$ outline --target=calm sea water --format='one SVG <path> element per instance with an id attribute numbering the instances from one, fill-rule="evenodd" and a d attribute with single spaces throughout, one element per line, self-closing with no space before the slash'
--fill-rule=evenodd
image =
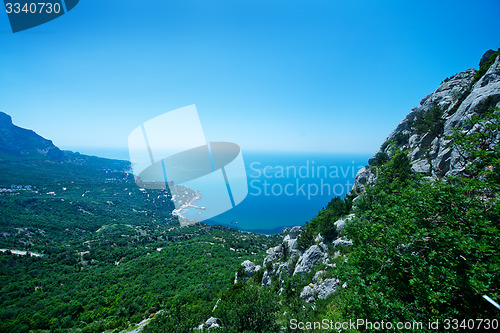
<path id="1" fill-rule="evenodd" d="M 326 206 L 332 198 L 338 196 L 343 198 L 351 190 L 357 171 L 368 163 L 369 155 L 322 154 L 290 153 L 261 153 L 251 152 L 244 155 L 248 184 L 248 194 L 245 200 L 237 206 L 229 211 L 211 219 L 211 223 L 215 223 L 235 227 L 244 230 L 266 233 L 281 232 L 282 228 L 298 225 L 302 225 L 316 216 L 319 210 Z"/>
<path id="2" fill-rule="evenodd" d="M 272 233 L 281 232 L 282 228 L 298 225 L 302 225 L 316 216 L 319 210 L 326 206 L 332 198 L 338 196 L 343 198 L 351 189 L 358 170 L 367 164 L 370 155 L 364 154 L 275 153 L 263 152 L 244 152 L 243 157 L 246 169 L 248 186 L 248 195 L 241 203 L 234 208 L 205 222 L 211 224 L 219 224 L 237 228 L 243 230 L 264 233 Z M 128 159 L 128 151 L 112 149 L 100 150 L 94 150 L 76 149 L 82 153 L 111 158 Z"/>

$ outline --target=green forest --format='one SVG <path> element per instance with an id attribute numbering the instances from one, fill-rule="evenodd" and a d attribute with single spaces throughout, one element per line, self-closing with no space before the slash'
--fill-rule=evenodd
<path id="1" fill-rule="evenodd" d="M 500 300 L 500 229 L 500 147 L 497 140 L 500 129 L 500 110 L 492 98 L 485 98 L 462 128 L 455 128 L 445 139 L 461 158 L 462 170 L 457 176 L 442 176 L 439 170 L 415 173 L 405 148 L 410 136 L 401 132 L 385 142 L 366 168 L 377 175 L 374 183 L 360 191 L 354 190 L 343 198 L 335 197 L 314 217 L 304 225 L 296 240 L 297 250 L 288 248 L 283 241 L 287 234 L 263 235 L 220 226 L 197 223 L 182 227 L 171 212 L 174 207 L 169 190 L 145 190 L 136 186 L 129 162 L 105 159 L 66 152 L 64 161 L 0 153 L 0 332 L 129 332 L 148 320 L 141 332 L 194 332 L 211 316 L 220 321 L 220 327 L 211 328 L 210 332 L 240 333 L 245 332 L 373 332 L 381 329 L 365 326 L 334 326 L 361 320 L 372 323 L 407 323 L 403 328 L 383 327 L 388 331 L 456 332 L 492 330 L 498 327 L 500 312 L 483 297 Z M 408 120 L 408 128 L 418 135 L 444 136 L 443 108 L 436 105 Z M 317 277 L 338 281 L 335 292 L 307 303 L 300 295 Z M 300 255 L 315 245 L 322 245 L 329 256 L 302 274 L 293 274 Z M 244 260 L 264 266 L 245 278 Z M 270 247 L 280 248 L 277 258 L 264 262 Z M 335 247 L 333 240 L 349 240 L 353 245 Z M 269 286 L 263 284 L 264 274 L 273 277 Z M 343 229 L 337 229 L 339 219 L 348 220 Z M 422 155 L 429 159 L 429 148 Z"/>
<path id="2" fill-rule="evenodd" d="M 181 228 L 177 220 L 169 214 L 173 207 L 169 192 L 160 190 L 142 190 L 137 187 L 132 176 L 126 172 L 129 163 L 86 157 L 81 155 L 69 162 L 54 162 L 38 159 L 9 158 L 0 160 L 1 187 L 12 191 L 0 193 L 0 248 L 30 251 L 43 256 L 17 255 L 8 251 L 0 253 L 0 332 L 60 332 L 69 331 L 96 332 L 122 330 L 176 304 L 189 303 L 201 308 L 213 307 L 216 294 L 231 285 L 234 279 L 234 269 L 245 259 L 261 261 L 265 252 L 279 237 L 246 233 L 220 226 L 197 224 Z"/>
<path id="3" fill-rule="evenodd" d="M 500 188 L 500 151 L 496 137 L 500 127 L 500 110 L 490 109 L 469 120 L 471 127 L 482 125 L 482 130 L 471 134 L 457 129 L 450 138 L 455 146 L 473 162 L 467 165 L 463 176 L 434 179 L 413 172 L 405 151 L 394 148 L 393 157 L 379 167 L 379 176 L 376 186 L 369 187 L 364 194 L 353 202 L 351 194 L 344 199 L 334 198 L 327 207 L 306 225 L 299 237 L 299 246 L 305 248 L 315 243 L 314 234 L 345 236 L 354 241 L 351 247 L 342 247 L 334 260 L 335 268 L 326 272 L 324 278 L 336 278 L 347 283 L 326 299 L 309 304 L 299 299 L 300 292 L 325 265 L 320 264 L 307 274 L 301 275 L 284 274 L 269 287 L 260 287 L 261 274 L 254 276 L 246 282 L 237 284 L 219 294 L 220 304 L 211 314 L 221 318 L 223 326 L 210 332 L 310 332 L 314 331 L 359 332 L 381 330 L 363 326 L 353 329 L 349 326 L 335 329 L 334 323 L 351 323 L 361 318 L 369 322 L 407 323 L 406 329 L 399 330 L 392 326 L 393 331 L 434 332 L 493 331 L 500 319 L 500 311 L 483 299 L 483 294 L 498 300 L 500 296 L 500 259 L 498 255 L 500 244 L 499 222 L 500 218 L 499 192 Z M 185 304 L 159 317 L 147 328 L 147 332 L 188 332 L 187 328 L 176 328 L 171 315 L 181 313 L 188 317 L 191 310 Z M 337 235 L 333 221 L 350 213 L 355 213 L 355 217 L 341 233 Z M 307 326 L 290 325 L 299 322 L 312 324 Z"/>
<path id="4" fill-rule="evenodd" d="M 469 120 L 470 127 L 482 126 L 482 130 L 470 133 L 457 129 L 449 139 L 472 163 L 466 164 L 463 176 L 433 179 L 413 172 L 406 152 L 393 145 L 390 159 L 375 159 L 370 168 L 378 168 L 377 186 L 368 187 L 360 197 L 352 193 L 343 199 L 335 198 L 306 225 L 298 238 L 298 247 L 303 250 L 316 243 L 315 237 L 319 232 L 328 241 L 343 235 L 354 242 L 352 246 L 344 247 L 332 258 L 333 268 L 325 271 L 324 278 L 335 278 L 346 283 L 328 298 L 306 303 L 299 298 L 300 291 L 310 283 L 316 273 L 325 270 L 325 264 L 320 264 L 307 274 L 292 275 L 293 269 L 267 287 L 260 286 L 264 271 L 273 269 L 271 264 L 258 271 L 245 282 L 232 283 L 240 263 L 247 259 L 261 264 L 267 248 L 279 244 L 284 235 L 267 236 L 199 223 L 182 228 L 168 212 L 172 205 L 169 192 L 162 190 L 142 190 L 135 186 L 132 176 L 124 171 L 128 164 L 108 165 L 105 159 L 65 164 L 40 160 L 1 160 L 0 166 L 4 175 L 0 188 L 20 184 L 11 191 L 1 194 L 1 229 L 0 248 L 26 250 L 43 256 L 17 255 L 7 251 L 0 253 L 0 332 L 118 332 L 130 330 L 142 320 L 152 318 L 142 332 L 190 332 L 211 316 L 219 318 L 223 326 L 210 332 L 276 332 L 325 331 L 317 327 L 293 327 L 293 322 L 340 323 L 358 320 L 420 323 L 419 331 L 436 331 L 427 325 L 437 321 L 441 325 L 439 331 L 467 331 L 468 319 L 480 320 L 483 325 L 499 318 L 499 311 L 483 299 L 483 294 L 497 300 L 500 296 L 499 224 L 500 154 L 496 139 L 500 126 L 500 110 L 489 108 Z M 337 231 L 334 222 L 354 212 L 355 216 L 342 232 Z M 456 319 L 456 329 L 444 326 L 451 318 Z M 370 329 L 348 328 L 341 332 L 371 331 Z M 294 267 L 298 259 L 284 254 Z M 335 251 L 329 242 L 330 254 Z"/>

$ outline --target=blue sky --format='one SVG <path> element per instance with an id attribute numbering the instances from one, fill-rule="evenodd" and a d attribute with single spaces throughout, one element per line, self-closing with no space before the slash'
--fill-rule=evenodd
<path id="1" fill-rule="evenodd" d="M 82 151 L 91 152 L 103 148 L 126 147 L 129 133 L 141 123 L 165 112 L 195 103 L 208 141 L 230 141 L 238 144 L 245 150 L 307 151 L 354 153 L 374 153 L 399 121 L 428 94 L 434 91 L 443 79 L 465 69 L 478 66 L 479 59 L 488 48 L 500 48 L 500 31 L 498 27 L 499 1 L 425 1 L 207 0 L 158 1 L 132 0 L 82 0 L 75 8 L 64 16 L 36 28 L 12 34 L 6 14 L 0 14 L 0 110 L 10 114 L 17 125 L 33 129 L 62 148 L 80 147 Z"/>

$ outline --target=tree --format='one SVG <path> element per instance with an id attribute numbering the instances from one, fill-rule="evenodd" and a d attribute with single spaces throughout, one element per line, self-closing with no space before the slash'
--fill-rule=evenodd
<path id="1" fill-rule="evenodd" d="M 297 245 L 299 249 L 299 250 L 303 251 L 313 244 L 314 238 L 312 227 L 310 227 L 310 223 L 306 223 L 303 229 L 297 238 Z"/>
<path id="2" fill-rule="evenodd" d="M 496 171 L 500 165 L 497 135 L 500 121 L 497 111 L 492 111 L 471 119 L 475 131 L 461 132 L 453 137 L 456 147 L 462 150 L 470 162 L 463 177 L 448 177 L 429 183 L 420 182 L 412 175 L 409 163 L 403 151 L 395 155 L 392 160 L 383 166 L 378 186 L 368 188 L 357 205 L 356 221 L 347 225 L 345 231 L 347 235 L 354 243 L 349 253 L 349 261 L 339 263 L 338 278 L 349 283 L 349 289 L 340 293 L 335 301 L 342 309 L 345 317 L 375 320 L 407 320 L 423 321 L 450 318 L 492 318 L 497 316 L 497 310 L 481 298 L 484 294 L 498 301 L 500 294 L 497 287 L 500 283 L 500 263 L 496 249 L 500 246 L 499 228 L 500 212 L 499 184 Z"/>
<path id="3" fill-rule="evenodd" d="M 231 287 L 222 295 L 221 300 L 214 313 L 214 315 L 222 321 L 224 327 L 227 327 L 229 332 L 276 332 L 276 326 L 275 322 L 279 306 L 276 294 L 267 290 L 251 284 L 239 283 Z"/>

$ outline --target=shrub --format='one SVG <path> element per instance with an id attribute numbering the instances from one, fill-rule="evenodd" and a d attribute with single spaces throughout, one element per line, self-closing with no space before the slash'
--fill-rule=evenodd
<path id="1" fill-rule="evenodd" d="M 398 151 L 394 157 L 381 168 L 381 172 L 378 180 L 377 181 L 378 185 L 382 188 L 392 190 L 402 185 L 407 184 L 412 177 L 413 173 L 410 162 L 405 151 Z"/>
<path id="2" fill-rule="evenodd" d="M 427 133 L 431 133 L 436 136 L 440 136 L 443 132 L 444 126 L 444 119 L 442 118 L 444 111 L 437 105 L 436 105 L 428 110 L 422 111 L 416 114 L 412 121 L 410 122 L 410 126 L 417 134 L 421 135 Z"/>
<path id="3" fill-rule="evenodd" d="M 299 249 L 299 250 L 303 251 L 313 244 L 314 240 L 313 231 L 311 225 L 310 227 L 310 223 L 306 223 L 302 231 L 299 235 L 297 239 L 297 245 Z"/>
<path id="4" fill-rule="evenodd" d="M 482 299 L 482 295 L 487 295 L 496 300 L 500 297 L 500 267 L 496 253 L 500 245 L 499 231 L 500 208 L 498 171 L 500 167 L 500 152 L 496 138 L 500 127 L 500 110 L 492 109 L 487 113 L 471 118 L 471 125 L 481 130 L 473 132 L 457 131 L 452 137 L 455 146 L 465 152 L 472 163 L 467 168 L 468 174 L 464 177 L 449 177 L 430 183 L 421 183 L 412 175 L 405 153 L 401 152 L 383 167 L 379 186 L 368 188 L 357 206 L 357 221 L 346 225 L 345 233 L 354 243 L 350 249 L 348 261 L 338 262 L 337 278 L 348 282 L 349 287 L 335 295 L 334 303 L 336 308 L 331 314 L 344 320 L 351 318 L 365 318 L 369 320 L 416 321 L 425 322 L 450 318 L 491 318 L 499 316 L 497 309 Z"/>
<path id="5" fill-rule="evenodd" d="M 500 109 L 490 107 L 489 111 L 472 117 L 468 122 L 471 129 L 475 129 L 478 124 L 481 129 L 473 132 L 469 131 L 465 131 L 459 128 L 455 129 L 453 135 L 447 138 L 452 140 L 452 145 L 458 148 L 460 154 L 470 162 L 466 167 L 466 173 L 471 177 L 480 177 L 484 180 L 489 180 L 493 183 L 490 186 L 498 187 L 500 163 L 500 156 L 499 143 L 497 140 L 497 135 L 500 130 Z"/>
<path id="6" fill-rule="evenodd" d="M 317 216 L 308 223 L 307 222 L 297 240 L 298 248 L 303 251 L 314 243 L 314 235 L 321 234 L 326 241 L 330 241 L 337 237 L 337 234 L 335 222 L 343 216 L 350 213 L 352 206 L 352 198 L 348 196 L 343 200 L 339 197 L 334 197 L 327 205 L 324 210 L 319 212 Z"/>
<path id="7" fill-rule="evenodd" d="M 387 153 L 383 151 L 381 151 L 376 154 L 374 159 L 371 161 L 370 165 L 373 166 L 381 166 L 386 163 L 389 159 L 389 157 Z"/>
<path id="8" fill-rule="evenodd" d="M 496 57 L 500 55 L 500 49 L 497 50 L 497 51 L 490 55 L 490 56 L 487 61 L 484 62 L 476 73 L 473 79 L 472 84 L 474 84 L 481 79 L 481 77 L 485 75 L 488 70 L 494 62 L 496 58 Z"/>
<path id="9" fill-rule="evenodd" d="M 276 332 L 275 320 L 279 306 L 277 295 L 265 289 L 249 284 L 242 284 L 236 284 L 232 286 L 222 295 L 221 300 L 214 313 L 215 316 L 221 319 L 223 326 L 230 332 Z"/>

